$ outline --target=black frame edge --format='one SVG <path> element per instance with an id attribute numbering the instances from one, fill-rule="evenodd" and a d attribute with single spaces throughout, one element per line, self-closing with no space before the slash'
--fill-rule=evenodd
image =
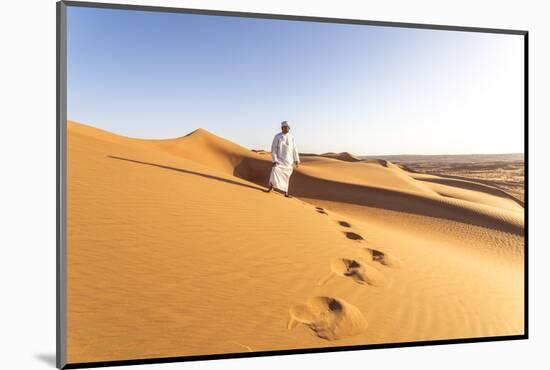
<path id="1" fill-rule="evenodd" d="M 67 88 L 66 84 L 67 56 L 66 42 L 67 36 L 67 8 L 65 2 L 56 2 L 56 229 L 56 349 L 56 367 L 60 369 L 65 367 L 67 363 L 67 339 L 66 298 L 67 292 L 66 285 L 67 281 L 66 268 L 66 110 Z"/>
<path id="2" fill-rule="evenodd" d="M 484 337 L 476 338 L 468 338 L 422 341 L 413 342 L 391 343 L 351 346 L 329 347 L 266 351 L 218 354 L 170 357 L 162 358 L 151 358 L 124 360 L 104 361 L 80 363 L 69 363 L 63 369 L 91 368 L 113 366 L 121 366 L 183 362 L 214 360 L 246 358 L 278 356 L 286 355 L 305 354 L 328 353 L 378 349 L 386 349 L 440 345 L 459 344 L 470 344 L 474 343 L 519 340 L 523 340 L 527 339 L 526 335 L 515 335 L 511 336 Z"/>
<path id="3" fill-rule="evenodd" d="M 438 25 L 430 24 L 387 21 L 366 20 L 346 18 L 335 18 L 311 16 L 305 16 L 286 14 L 256 13 L 250 12 L 231 11 L 189 8 L 166 7 L 162 6 L 119 4 L 115 3 L 86 2 L 66 0 L 68 1 L 63 1 L 67 6 L 109 9 L 143 11 L 147 11 L 209 15 L 270 19 L 331 23 L 352 24 L 391 27 L 424 29 L 452 31 L 491 33 L 525 35 L 528 31 L 524 30 L 508 29 L 487 28 L 468 26 Z"/>
<path id="4" fill-rule="evenodd" d="M 524 333 L 527 339 L 528 338 L 529 330 L 529 317 L 528 313 L 529 307 L 529 247 L 529 216 L 528 212 L 529 196 L 529 127 L 529 34 L 527 31 L 524 35 L 524 206 L 524 290 Z"/>

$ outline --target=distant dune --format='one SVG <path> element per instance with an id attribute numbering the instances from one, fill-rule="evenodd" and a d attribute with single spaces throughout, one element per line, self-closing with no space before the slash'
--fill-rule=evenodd
<path id="1" fill-rule="evenodd" d="M 361 159 L 348 152 L 343 152 L 339 153 L 326 153 L 322 154 L 322 156 L 330 158 L 332 158 L 344 161 L 353 162 L 357 162 L 361 161 Z"/>
<path id="2" fill-rule="evenodd" d="M 470 163 L 491 162 L 495 162 L 499 161 L 502 162 L 519 161 L 523 162 L 524 158 L 524 154 L 520 153 L 511 153 L 507 154 L 464 154 L 442 155 L 390 155 L 368 156 L 357 156 L 361 159 L 380 159 L 380 158 L 396 162 L 430 162 L 453 163 Z"/>
<path id="3" fill-rule="evenodd" d="M 302 156 L 303 162 L 290 179 L 291 200 L 277 193 L 264 193 L 271 166 L 269 152 L 250 150 L 202 129 L 172 140 L 150 140 L 127 138 L 69 120 L 68 125 L 68 363 L 113 360 L 399 342 L 523 334 L 523 302 L 524 210 L 514 197 L 488 184 L 410 171 L 386 158 L 362 159 L 347 153 Z"/>
<path id="4" fill-rule="evenodd" d="M 459 180 L 487 185 L 507 194 L 517 200 L 519 204 L 523 205 L 524 195 L 524 180 L 525 176 L 524 165 L 524 155 L 520 153 L 512 154 L 482 154 L 460 155 L 400 155 L 384 156 L 375 158 L 384 158 L 398 164 L 404 169 L 410 172 L 418 172 L 434 174 L 444 178 L 446 182 Z M 359 158 L 370 159 L 374 157 L 365 156 Z"/>

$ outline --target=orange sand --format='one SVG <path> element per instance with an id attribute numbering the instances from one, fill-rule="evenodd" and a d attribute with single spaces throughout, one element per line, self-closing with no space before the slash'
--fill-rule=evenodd
<path id="1" fill-rule="evenodd" d="M 305 157 L 291 179 L 290 191 L 294 198 L 263 192 L 271 169 L 269 152 L 255 152 L 200 129 L 184 137 L 168 140 L 130 139 L 72 121 L 68 121 L 68 363 L 367 344 L 524 334 L 523 207 L 513 198 L 495 188 L 474 182 L 444 181 L 437 176 L 410 172 L 387 161 L 361 161 L 347 153 Z"/>

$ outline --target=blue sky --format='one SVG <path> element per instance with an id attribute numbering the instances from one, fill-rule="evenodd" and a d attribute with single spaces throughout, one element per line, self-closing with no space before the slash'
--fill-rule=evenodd
<path id="1" fill-rule="evenodd" d="M 178 137 L 200 127 L 250 148 L 268 148 L 282 120 L 288 120 L 301 152 L 349 151 L 356 154 L 438 154 L 523 152 L 523 36 L 427 30 L 199 15 L 68 7 L 68 118 L 130 137 L 153 138 Z"/>

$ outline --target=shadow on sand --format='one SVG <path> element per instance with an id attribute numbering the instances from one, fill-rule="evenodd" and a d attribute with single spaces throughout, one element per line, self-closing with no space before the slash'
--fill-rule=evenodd
<path id="1" fill-rule="evenodd" d="M 188 170 L 169 166 L 153 163 L 141 161 L 115 156 L 108 155 L 108 157 L 113 159 L 122 160 L 135 163 L 151 166 L 184 173 L 203 177 L 223 182 L 231 184 L 245 187 L 256 190 L 265 191 L 264 188 L 254 186 L 235 181 L 228 179 L 216 176 Z"/>
<path id="2" fill-rule="evenodd" d="M 448 203 L 418 195 L 364 185 L 351 184 L 310 176 L 296 170 L 291 178 L 289 192 L 294 196 L 298 197 L 346 203 L 385 210 L 393 211 L 434 218 L 440 218 L 452 221 L 499 230 L 510 233 L 520 235 L 524 235 L 524 228 L 501 219 Z M 234 176 L 262 186 L 267 182 L 272 166 L 270 161 L 256 158 L 244 157 L 232 172 Z M 107 156 L 111 158 L 132 162 L 195 175 L 261 191 L 265 191 L 265 187 L 258 187 L 219 177 L 174 167 L 114 156 Z"/>
<path id="3" fill-rule="evenodd" d="M 499 230 L 523 236 L 524 231 L 523 227 L 511 223 L 504 220 L 461 207 L 419 195 L 407 193 L 364 185 L 360 185 L 319 178 L 307 175 L 298 170 L 293 173 L 290 181 L 289 192 L 294 196 L 298 197 L 346 203 L 385 210 L 393 211 L 435 218 L 440 218 L 452 221 Z M 235 168 L 233 175 L 258 184 L 265 183 L 271 169 L 271 165 L 269 161 L 253 158 L 244 158 Z"/>

